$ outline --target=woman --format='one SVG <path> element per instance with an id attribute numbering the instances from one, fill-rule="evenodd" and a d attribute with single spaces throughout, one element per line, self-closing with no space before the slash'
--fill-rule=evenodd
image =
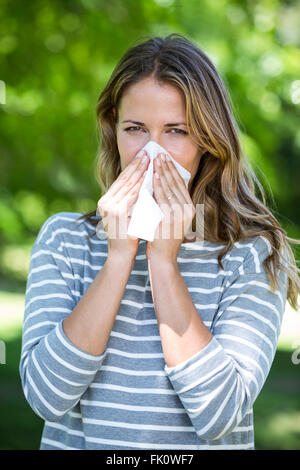
<path id="1" fill-rule="evenodd" d="M 78 214 L 65 212 L 53 215 L 43 225 L 32 249 L 27 287 L 20 372 L 25 396 L 34 411 L 46 421 L 40 449 L 254 449 L 253 405 L 267 377 L 274 357 L 286 300 L 296 309 L 300 285 L 295 259 L 287 242 L 300 243 L 289 238 L 266 206 L 261 186 L 241 153 L 237 128 L 222 81 L 210 60 L 196 45 L 180 35 L 172 34 L 165 38 L 152 38 L 129 49 L 116 67 L 97 104 L 97 114 L 101 138 L 98 173 L 103 195 L 98 202 L 97 210 L 78 218 Z M 128 214 L 138 195 L 143 176 L 149 165 L 149 156 L 143 160 L 140 150 L 151 140 L 157 142 L 181 165 L 191 173 L 191 181 L 187 189 L 173 163 L 160 157 L 155 158 L 153 183 L 155 200 L 166 214 L 171 212 L 169 239 L 162 236 L 162 220 L 152 243 L 127 236 L 126 229 L 116 237 L 109 237 L 109 226 Z M 180 240 L 172 234 L 186 222 L 180 210 L 185 205 L 204 204 L 204 242 L 188 241 L 185 230 Z M 106 238 L 99 239 L 94 229 L 103 218 Z M 255 195 L 255 182 L 260 186 L 263 203 Z M 195 209 L 188 220 L 195 231 Z"/>

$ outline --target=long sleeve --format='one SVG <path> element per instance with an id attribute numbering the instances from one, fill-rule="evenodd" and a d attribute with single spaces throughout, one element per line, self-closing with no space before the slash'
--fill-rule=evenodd
<path id="1" fill-rule="evenodd" d="M 224 437 L 234 430 L 252 407 L 266 379 L 275 355 L 287 294 L 287 277 L 283 270 L 279 272 L 281 281 L 278 285 L 275 293 L 271 292 L 268 276 L 261 263 L 269 253 L 269 247 L 260 237 L 246 259 L 227 277 L 211 329 L 213 336 L 210 342 L 201 350 L 187 360 L 173 367 L 165 367 L 165 371 L 189 416 L 197 434 L 201 439 L 214 440 Z"/>
<path id="2" fill-rule="evenodd" d="M 78 294 L 74 289 L 74 276 L 70 260 L 60 251 L 51 245 L 51 234 L 47 237 L 52 217 L 44 225 L 31 251 L 31 257 L 25 297 L 25 308 L 23 328 L 21 358 L 19 368 L 23 390 L 26 398 L 31 407 L 39 416 L 48 421 L 57 421 L 66 413 L 76 405 L 100 368 L 105 354 L 98 356 L 90 355 L 76 347 L 65 335 L 62 326 L 62 322 L 73 310 L 78 300 Z"/>

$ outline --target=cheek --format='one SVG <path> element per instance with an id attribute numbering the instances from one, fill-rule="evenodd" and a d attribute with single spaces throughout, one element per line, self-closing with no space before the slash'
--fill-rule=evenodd
<path id="1" fill-rule="evenodd" d="M 132 139 L 128 138 L 130 137 L 123 133 L 118 134 L 117 132 L 117 144 L 120 156 L 121 166 L 122 171 L 124 170 L 133 159 L 140 149 L 140 147 L 137 147 L 136 143 L 132 142 Z"/>
<path id="2" fill-rule="evenodd" d="M 187 170 L 193 174 L 196 170 L 200 161 L 199 152 L 198 148 L 194 145 L 189 143 L 183 144 L 179 152 L 177 151 L 172 153 L 173 158 L 182 166 Z"/>

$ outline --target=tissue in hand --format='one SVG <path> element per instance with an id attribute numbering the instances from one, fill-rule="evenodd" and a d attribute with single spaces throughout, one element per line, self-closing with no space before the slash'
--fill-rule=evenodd
<path id="1" fill-rule="evenodd" d="M 164 215 L 153 197 L 153 161 L 161 152 L 169 155 L 179 173 L 183 179 L 187 188 L 191 176 L 190 172 L 177 163 L 166 150 L 154 141 L 150 141 L 142 149 L 146 150 L 150 160 L 149 165 L 136 202 L 132 206 L 129 213 L 130 220 L 127 232 L 127 235 L 150 241 L 154 240 L 156 230 Z"/>

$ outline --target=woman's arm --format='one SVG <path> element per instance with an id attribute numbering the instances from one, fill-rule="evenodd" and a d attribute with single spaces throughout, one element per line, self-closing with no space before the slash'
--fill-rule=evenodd
<path id="1" fill-rule="evenodd" d="M 63 329 L 66 335 L 75 346 L 88 353 L 94 355 L 100 355 L 104 353 L 115 319 L 117 313 L 131 272 L 134 264 L 134 258 L 126 258 L 109 254 L 104 266 L 98 273 L 93 281 L 72 312 L 63 322 Z"/>
<path id="2" fill-rule="evenodd" d="M 238 269 L 230 276 L 218 306 L 210 334 L 202 322 L 200 317 L 192 303 L 178 267 L 165 264 L 159 264 L 159 260 L 149 260 L 149 267 L 153 296 L 166 363 L 165 372 L 191 420 L 198 436 L 206 440 L 214 440 L 222 438 L 234 430 L 250 410 L 262 387 L 270 370 L 275 353 L 286 299 L 287 285 L 286 275 L 281 271 L 280 276 L 283 283 L 273 294 L 271 290 L 266 272 L 251 273 L 252 262 L 244 263 L 244 274 L 241 276 Z"/>
<path id="3" fill-rule="evenodd" d="M 32 249 L 30 267 L 26 291 L 22 341 L 22 349 L 19 369 L 25 397 L 33 410 L 45 420 L 55 422 L 76 405 L 100 369 L 105 357 L 105 348 L 133 264 L 129 259 L 109 257 L 85 293 L 78 302 L 79 293 L 75 289 L 74 274 L 70 263 L 63 253 L 45 243 L 37 242 Z M 65 333 L 63 325 L 67 324 Z"/>
<path id="4" fill-rule="evenodd" d="M 199 314 L 195 307 L 189 292 L 178 267 L 177 263 L 169 261 L 163 260 L 157 257 L 150 257 L 148 261 L 148 267 L 153 297 L 165 361 L 168 367 L 173 367 L 191 357 L 207 345 L 212 337 L 212 335 L 207 327 L 203 323 Z"/>

